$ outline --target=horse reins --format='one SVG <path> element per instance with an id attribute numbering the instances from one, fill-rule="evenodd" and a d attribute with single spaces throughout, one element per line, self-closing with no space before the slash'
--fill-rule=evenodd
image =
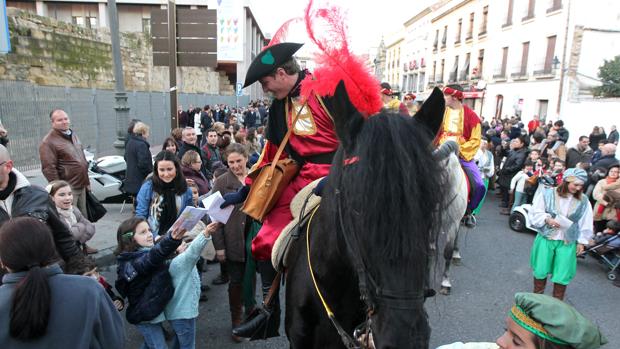
<path id="1" fill-rule="evenodd" d="M 313 209 L 306 227 L 306 239 L 307 259 L 311 278 L 315 289 L 326 313 L 333 326 L 334 326 L 340 336 L 343 343 L 347 348 L 352 349 L 360 349 L 355 340 L 346 332 L 337 320 L 332 310 L 325 300 L 322 293 L 319 288 L 313 270 L 311 261 L 310 248 L 310 241 L 309 237 L 311 224 L 314 216 L 320 206 L 320 204 Z"/>

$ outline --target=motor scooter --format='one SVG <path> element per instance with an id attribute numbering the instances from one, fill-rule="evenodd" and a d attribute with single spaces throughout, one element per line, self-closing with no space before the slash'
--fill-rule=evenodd
<path id="1" fill-rule="evenodd" d="M 126 164 L 123 157 L 114 155 L 110 156 L 105 156 L 95 159 L 94 154 L 87 148 L 84 152 L 89 165 L 88 170 L 89 178 L 91 186 L 91 191 L 100 202 L 124 202 L 128 197 L 121 189 L 126 169 Z"/>

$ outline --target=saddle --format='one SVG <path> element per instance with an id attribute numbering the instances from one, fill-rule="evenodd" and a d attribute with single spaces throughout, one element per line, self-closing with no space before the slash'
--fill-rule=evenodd
<path id="1" fill-rule="evenodd" d="M 312 210 L 318 206 L 321 201 L 321 197 L 313 194 L 313 190 L 322 178 L 319 178 L 306 186 L 296 194 L 291 202 L 290 207 L 293 219 L 281 232 L 272 249 L 272 263 L 276 271 L 281 271 L 286 268 L 286 264 L 288 253 L 292 240 L 299 236 L 299 229 L 304 226 L 307 221 Z"/>

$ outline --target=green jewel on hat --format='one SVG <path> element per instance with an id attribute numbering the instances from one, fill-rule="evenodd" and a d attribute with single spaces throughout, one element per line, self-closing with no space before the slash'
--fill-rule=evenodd
<path id="1" fill-rule="evenodd" d="M 244 86 L 244 88 L 252 84 L 267 75 L 286 62 L 304 45 L 300 43 L 290 43 L 286 42 L 273 45 L 266 48 L 253 59 L 247 71 Z"/>
<path id="2" fill-rule="evenodd" d="M 576 349 L 595 349 L 607 343 L 606 339 L 600 332 L 597 326 L 578 312 L 575 308 L 555 298 L 541 294 L 527 293 L 517 293 L 515 296 L 515 303 L 510 312 L 510 316 L 517 324 L 541 338 L 545 339 L 557 344 L 568 345 Z"/>

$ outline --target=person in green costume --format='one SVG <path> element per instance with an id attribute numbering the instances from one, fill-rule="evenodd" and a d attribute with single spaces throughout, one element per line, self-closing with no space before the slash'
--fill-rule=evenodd
<path id="1" fill-rule="evenodd" d="M 596 349 L 606 344 L 607 340 L 602 334 L 597 326 L 581 314 L 573 307 L 560 300 L 546 295 L 531 293 L 516 293 L 515 298 L 515 303 L 511 308 L 506 319 L 505 332 L 493 343 L 465 343 L 459 342 L 438 347 L 437 349 Z"/>
<path id="2" fill-rule="evenodd" d="M 553 283 L 553 296 L 563 301 L 567 286 L 576 274 L 577 261 L 576 256 L 582 253 L 593 233 L 593 212 L 587 198 L 583 193 L 584 184 L 587 180 L 587 174 L 583 169 L 571 168 L 564 172 L 563 182 L 556 188 L 546 188 L 542 194 L 535 197 L 532 207 L 528 215 L 532 225 L 538 232 L 531 251 L 530 263 L 533 270 L 534 284 L 534 293 L 544 293 L 548 275 L 550 275 Z"/>

